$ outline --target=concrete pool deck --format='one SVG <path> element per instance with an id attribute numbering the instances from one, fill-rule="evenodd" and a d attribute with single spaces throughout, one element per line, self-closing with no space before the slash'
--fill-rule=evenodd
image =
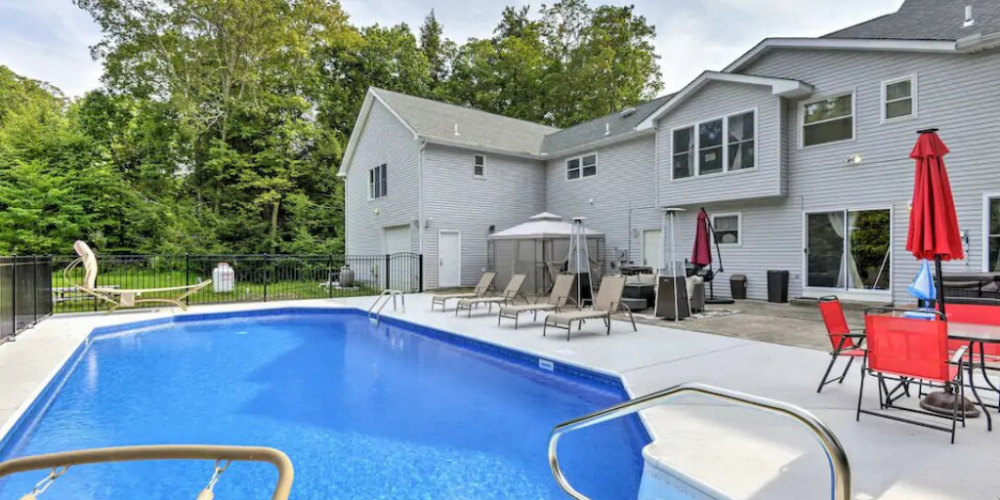
<path id="1" fill-rule="evenodd" d="M 859 376 L 855 366 L 843 385 L 829 385 L 821 395 L 814 391 L 830 357 L 821 351 L 685 330 L 685 324 L 639 324 L 637 333 L 626 323 L 614 321 L 611 336 L 603 336 L 603 326 L 592 322 L 567 343 L 564 331 L 556 331 L 542 338 L 541 317 L 535 326 L 526 315 L 517 331 L 509 320 L 497 327 L 497 317 L 480 310 L 470 318 L 430 310 L 430 295 L 407 295 L 407 312 L 385 314 L 560 361 L 619 374 L 635 397 L 685 382 L 700 382 L 789 402 L 812 411 L 837 434 L 850 458 L 854 482 L 853 498 L 860 500 L 994 499 L 1000 492 L 995 476 L 1000 467 L 1000 420 L 994 433 L 988 433 L 984 419 L 969 420 L 968 427 L 958 431 L 955 445 L 948 445 L 948 434 L 868 416 L 855 423 Z M 685 395 L 643 415 L 656 440 L 649 450 L 654 457 L 736 499 L 829 499 L 829 470 L 818 442 L 804 430 L 781 417 Z M 0 435 L 93 328 L 173 315 L 175 311 L 165 309 L 123 314 L 51 318 L 0 347 Z M 348 306 L 368 309 L 372 297 L 198 307 L 190 312 L 202 313 L 271 308 Z M 864 399 L 866 407 L 878 406 L 875 388 L 869 383 Z M 994 402 L 997 395 L 985 395 Z"/>

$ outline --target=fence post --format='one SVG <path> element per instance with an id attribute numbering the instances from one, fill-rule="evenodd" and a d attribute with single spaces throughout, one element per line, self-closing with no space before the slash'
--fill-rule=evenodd
<path id="1" fill-rule="evenodd" d="M 185 286 L 190 285 L 190 269 L 189 264 L 190 258 L 190 254 L 186 252 L 185 257 Z M 185 305 L 190 305 L 190 301 L 189 297 L 185 297 Z"/>
<path id="2" fill-rule="evenodd" d="M 423 294 L 424 290 L 424 254 L 419 254 L 418 257 L 418 292 Z"/>
<path id="3" fill-rule="evenodd" d="M 384 289 L 386 290 L 391 289 L 390 280 L 390 273 L 391 259 L 390 254 L 385 254 L 385 271 L 384 275 L 385 283 Z"/>
<path id="4" fill-rule="evenodd" d="M 38 320 L 38 255 L 33 255 L 32 276 L 33 285 L 32 290 L 33 316 L 32 324 L 37 324 Z"/>
<path id="5" fill-rule="evenodd" d="M 17 277 L 18 259 L 16 254 L 12 256 L 12 275 L 11 298 L 12 307 L 11 311 L 13 320 L 12 321 L 13 328 L 10 335 L 12 339 L 15 337 L 18 331 L 17 316 L 17 294 L 18 284 Z"/>
<path id="6" fill-rule="evenodd" d="M 263 254 L 264 260 L 264 302 L 267 302 L 268 294 L 268 279 L 269 269 L 268 264 L 269 262 L 268 253 Z"/>
<path id="7" fill-rule="evenodd" d="M 328 294 L 329 298 L 333 299 L 333 282 L 332 278 L 333 266 L 333 256 L 331 253 L 328 257 L 327 280 L 327 284 Z"/>

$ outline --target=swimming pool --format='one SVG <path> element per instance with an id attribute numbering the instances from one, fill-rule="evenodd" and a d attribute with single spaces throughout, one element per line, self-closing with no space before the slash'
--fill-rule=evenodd
<path id="1" fill-rule="evenodd" d="M 286 451 L 297 468 L 292 498 L 301 499 L 501 499 L 565 499 L 551 477 L 546 458 L 548 434 L 555 424 L 627 399 L 619 379 L 556 363 L 547 369 L 533 356 L 393 319 L 372 326 L 362 311 L 347 309 L 284 309 L 222 315 L 191 315 L 98 330 L 56 384 L 0 446 L 0 458 L 104 446 L 173 443 L 232 444 L 270 446 Z M 568 477 L 580 491 L 595 499 L 636 499 L 642 472 L 641 447 L 649 441 L 637 419 L 625 419 L 575 433 L 561 440 L 560 457 Z M 48 498 L 194 498 L 209 479 L 212 465 L 202 461 L 94 465 L 72 470 L 49 489 Z M 215 489 L 217 498 L 267 498 L 277 476 L 268 465 L 237 463 L 225 473 Z M 44 474 L 18 474 L 0 485 L 0 498 L 19 498 Z"/>

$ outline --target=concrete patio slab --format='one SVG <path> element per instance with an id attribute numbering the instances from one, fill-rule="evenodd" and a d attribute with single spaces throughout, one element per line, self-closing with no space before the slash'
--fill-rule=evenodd
<path id="1" fill-rule="evenodd" d="M 675 329 L 641 323 L 635 333 L 627 322 L 614 321 L 611 336 L 604 335 L 601 322 L 591 322 L 568 343 L 563 330 L 543 338 L 541 320 L 533 326 L 527 316 L 517 331 L 506 319 L 498 328 L 496 315 L 477 310 L 470 319 L 449 312 L 430 311 L 430 295 L 407 295 L 407 312 L 386 312 L 397 317 L 552 359 L 621 375 L 634 397 L 685 382 L 702 382 L 793 403 L 813 412 L 834 430 L 846 449 L 852 465 L 855 500 L 897 500 L 978 499 L 996 498 L 999 491 L 993 478 L 1000 467 L 1000 429 L 988 434 L 983 419 L 971 420 L 966 429 L 960 429 L 955 446 L 948 445 L 948 434 L 870 417 L 854 422 L 860 369 L 855 365 L 844 384 L 828 386 L 821 395 L 814 391 L 829 358 L 819 350 L 764 343 L 737 336 L 714 335 L 686 330 L 688 323 L 679 323 Z M 648 450 L 652 456 L 736 498 L 771 499 L 829 499 L 829 471 L 818 443 L 805 431 L 777 416 L 686 395 L 643 416 L 657 441 Z M 48 319 L 13 342 L 0 347 L 0 376 L 19 383 L 0 386 L 0 420 L 6 427 L 16 412 L 9 407 L 23 406 L 91 329 L 101 325 L 137 321 L 176 313 L 168 309 L 155 312 Z M 373 298 L 341 299 L 198 307 L 196 313 L 291 306 L 304 307 L 352 306 L 367 309 Z M 796 323 L 770 318 L 770 337 L 804 334 L 785 330 Z M 866 406 L 877 406 L 876 391 L 871 386 L 864 399 Z M 738 326 L 740 314 L 725 317 Z"/>

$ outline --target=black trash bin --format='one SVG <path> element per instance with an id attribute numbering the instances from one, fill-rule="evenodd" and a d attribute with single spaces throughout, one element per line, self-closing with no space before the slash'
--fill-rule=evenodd
<path id="1" fill-rule="evenodd" d="M 777 303 L 788 303 L 789 271 L 785 270 L 767 270 L 768 294 L 768 302 Z"/>
<path id="2" fill-rule="evenodd" d="M 734 274 L 730 276 L 731 292 L 732 299 L 741 300 L 747 299 L 747 277 L 743 274 Z"/>

